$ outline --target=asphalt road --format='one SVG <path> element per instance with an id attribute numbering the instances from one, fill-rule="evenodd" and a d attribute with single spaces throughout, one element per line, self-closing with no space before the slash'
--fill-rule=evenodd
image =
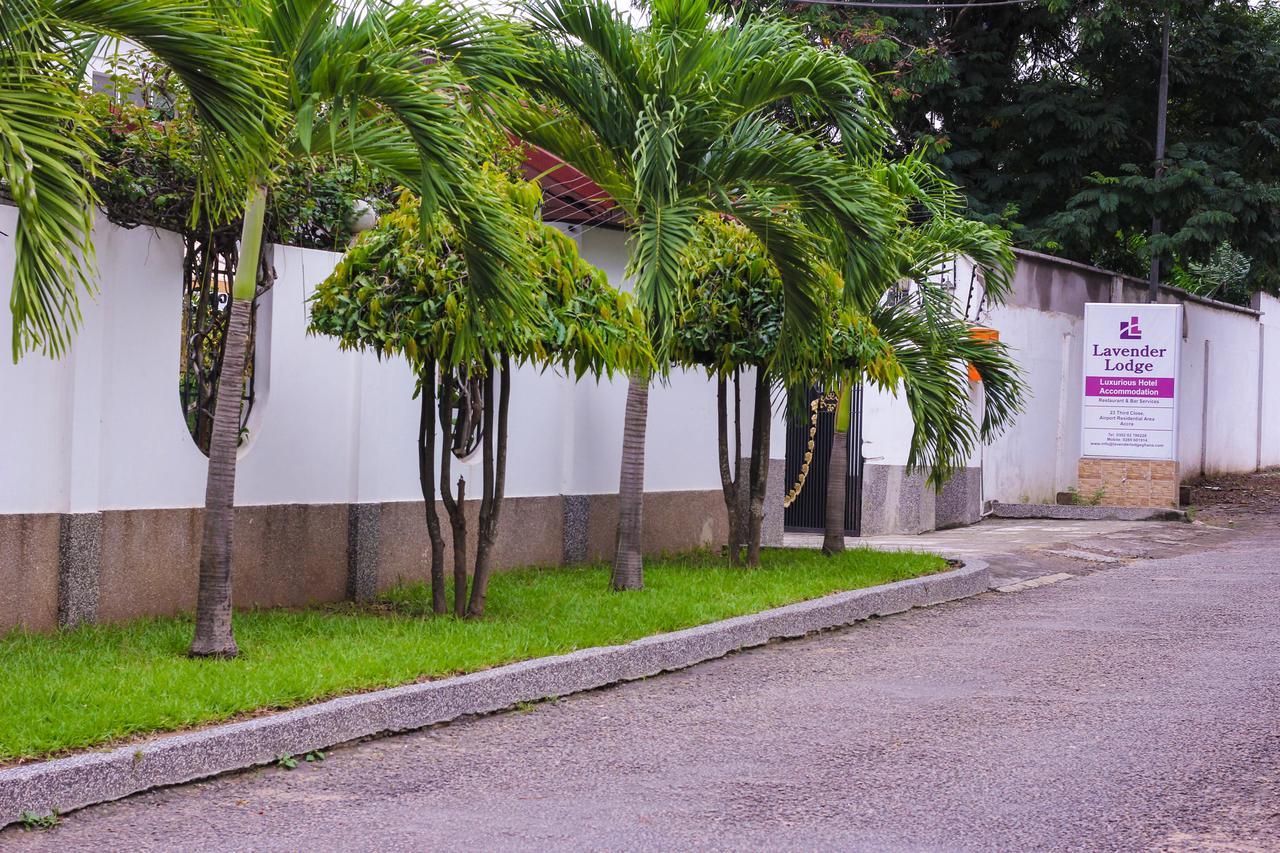
<path id="1" fill-rule="evenodd" d="M 0 832 L 0 848 L 188 850 L 596 849 L 1280 850 L 1280 533 L 1241 534 L 1234 545 L 1169 559 L 1135 561 L 1025 592 L 999 593 L 740 654 L 682 672 L 514 712 L 336 750 L 322 763 L 253 772 L 139 796 L 72 814 L 52 832 Z"/>

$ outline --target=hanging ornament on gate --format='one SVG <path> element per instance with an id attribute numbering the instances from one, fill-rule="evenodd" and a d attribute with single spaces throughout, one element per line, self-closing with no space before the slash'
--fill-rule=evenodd
<path id="1" fill-rule="evenodd" d="M 811 413 L 807 446 L 796 484 L 785 496 L 783 502 L 784 508 L 791 506 L 798 497 L 802 490 L 807 479 L 814 452 L 817 427 L 820 412 L 835 412 L 838 406 L 839 400 L 838 394 L 826 393 L 816 397 L 811 404 Z"/>

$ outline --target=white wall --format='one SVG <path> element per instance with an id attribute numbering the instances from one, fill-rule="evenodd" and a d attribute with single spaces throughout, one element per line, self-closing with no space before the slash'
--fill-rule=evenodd
<path id="1" fill-rule="evenodd" d="M 6 282 L 3 291 L 4 321 L 0 323 L 0 438 L 6 450 L 0 456 L 0 512 L 18 511 L 7 507 L 21 504 L 36 512 L 65 509 L 69 501 L 69 479 L 71 443 L 70 398 L 74 380 L 74 361 L 69 357 L 57 362 L 34 356 L 27 358 L 21 371 L 11 367 L 12 327 L 7 309 L 14 258 L 14 243 L 10 237 L 0 237 L 0 281 Z M 0 234 L 12 236 L 17 219 L 16 208 L 0 205 Z"/>
<path id="2" fill-rule="evenodd" d="M 96 235 L 100 297 L 83 299 L 84 320 L 69 354 L 57 362 L 33 353 L 15 366 L 8 357 L 11 329 L 7 315 L 0 324 L 0 447 L 0 514 L 201 506 L 206 464 L 187 432 L 178 401 L 181 247 L 177 236 L 148 229 L 125 230 L 101 222 Z M 335 253 L 276 247 L 277 284 L 260 309 L 259 394 L 238 470 L 237 501 L 243 505 L 417 500 L 416 437 L 419 409 L 406 363 L 339 351 L 331 339 L 306 336 L 306 298 L 337 262 Z M 1108 274 L 1025 255 L 1020 258 L 1018 288 L 1009 304 L 992 309 L 982 320 L 998 329 L 1023 366 L 1030 388 L 1026 411 L 1009 431 L 971 462 L 983 465 L 984 498 L 1008 502 L 1048 500 L 1074 483 L 1079 447 L 1080 341 L 1084 301 L 1105 301 L 1112 285 Z M 1189 301 L 1182 363 L 1180 459 L 1184 476 L 1199 473 L 1202 452 L 1209 472 L 1280 464 L 1280 300 L 1262 296 L 1257 315 Z M 617 488 L 626 379 L 570 381 L 554 372 L 524 368 L 513 382 L 508 495 L 608 494 Z M 718 490 L 714 385 L 699 373 L 678 372 L 651 389 L 646 485 L 649 491 Z M 864 455 L 870 464 L 905 465 L 912 424 L 904 400 L 869 388 L 864 399 Z M 597 227 L 577 237 L 584 257 L 624 285 L 625 235 Z M 13 263 L 14 208 L 0 205 L 0 298 L 8 302 Z M 779 405 L 770 455 L 783 458 L 786 431 Z M 749 382 L 743 396 L 744 413 L 752 410 Z M 1211 351 L 1205 386 L 1204 341 Z"/>
<path id="3" fill-rule="evenodd" d="M 15 365 L 7 357 L 0 365 L 0 446 L 0 514 L 198 506 L 203 504 L 206 466 L 183 421 L 178 398 L 182 247 L 176 235 L 147 229 L 125 230 L 101 221 L 95 234 L 101 296 L 84 300 L 84 321 L 70 354 L 56 362 L 34 353 Z M 341 352 L 331 338 L 306 336 L 308 296 L 333 268 L 339 256 L 331 252 L 275 247 L 278 280 L 259 314 L 259 392 L 238 467 L 236 498 L 239 505 L 417 500 L 416 438 L 419 413 L 411 371 L 401 358 L 379 362 L 373 355 Z M 512 384 L 508 495 L 610 493 L 617 489 L 626 378 L 576 383 L 552 371 L 521 368 Z M 651 390 L 646 486 L 649 491 L 718 489 L 714 386 L 699 374 L 677 373 Z M 596 228 L 579 237 L 583 256 L 620 284 L 627 255 L 623 234 Z M 0 295 L 7 304 L 13 268 L 12 238 L 0 235 Z M 0 233 L 11 235 L 17 211 L 0 205 Z M 0 323 L 0 343 L 8 353 L 10 320 Z"/>
<path id="4" fill-rule="evenodd" d="M 1013 349 L 1029 384 L 1027 407 L 1012 428 L 984 450 L 984 497 L 1005 502 L 1052 501 L 1057 493 L 1076 484 L 1079 452 L 1083 310 L 1085 302 L 1142 301 L 1146 284 L 1069 262 L 1021 252 L 1014 291 L 1008 304 L 992 308 L 987 321 Z M 1280 461 L 1280 344 L 1280 301 L 1263 294 L 1256 303 L 1263 314 L 1186 297 L 1167 289 L 1162 301 L 1182 301 L 1185 307 L 1179 390 L 1179 465 L 1183 478 L 1200 475 L 1202 456 L 1206 472 L 1251 471 Z M 1208 341 L 1208 371 L 1204 359 Z"/>
<path id="5" fill-rule="evenodd" d="M 1056 493 L 1076 484 L 1076 466 L 1080 449 L 1080 426 L 1083 317 L 1019 306 L 995 306 L 991 311 L 987 323 L 998 331 L 1022 369 L 1027 388 L 1024 411 L 1004 434 L 982 451 L 984 499 L 1008 502 L 1054 502 Z"/>
<path id="6" fill-rule="evenodd" d="M 1182 392 L 1178 403 L 1179 427 L 1178 454 L 1180 470 L 1184 477 L 1207 473 L 1253 470 L 1257 463 L 1257 441 L 1259 370 L 1259 321 L 1249 315 L 1224 311 L 1196 303 L 1186 303 L 1180 368 Z"/>
<path id="7" fill-rule="evenodd" d="M 1257 426 L 1258 442 L 1258 467 L 1280 465 L 1280 300 L 1263 293 L 1256 301 L 1256 306 L 1263 312 L 1258 332 L 1261 355 L 1260 388 L 1261 403 L 1259 422 Z"/>

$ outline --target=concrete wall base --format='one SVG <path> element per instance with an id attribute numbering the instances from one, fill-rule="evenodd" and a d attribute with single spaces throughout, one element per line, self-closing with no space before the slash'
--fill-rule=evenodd
<path id="1" fill-rule="evenodd" d="M 905 466 L 866 464 L 863 469 L 863 499 L 861 533 L 865 536 L 896 534 L 918 534 L 935 529 L 935 490 L 925 482 L 927 475 L 923 471 L 909 472 Z"/>
<path id="2" fill-rule="evenodd" d="M 977 467 L 962 468 L 938 491 L 928 481 L 928 472 L 921 470 L 909 472 L 906 466 L 865 464 L 863 476 L 862 536 L 895 535 L 914 535 L 938 529 L 978 523 L 982 515 L 982 469 Z"/>
<path id="3" fill-rule="evenodd" d="M 198 508 L 105 511 L 100 513 L 0 515 L 0 634 L 15 628 L 37 631 L 94 622 L 114 622 L 147 616 L 167 616 L 195 609 L 203 510 Z M 235 510 L 234 599 L 237 607 L 305 606 L 347 600 L 366 601 L 399 582 L 430 581 L 430 551 L 422 501 L 378 503 L 241 506 Z M 496 569 L 610 559 L 614 551 L 617 517 L 617 495 L 507 497 L 493 560 Z M 647 553 L 658 554 L 721 546 L 728 536 L 722 492 L 718 490 L 646 493 L 643 542 Z M 466 502 L 472 556 L 479 501 Z M 441 523 L 447 549 L 452 547 L 449 524 Z M 766 505 L 766 543 L 770 520 Z"/>
<path id="4" fill-rule="evenodd" d="M 935 528 L 940 529 L 974 524 L 982 519 L 982 469 L 977 467 L 967 467 L 960 470 L 949 480 L 945 483 L 941 491 L 935 496 Z"/>
<path id="5" fill-rule="evenodd" d="M 779 547 L 783 546 L 784 526 L 784 508 L 783 503 L 786 486 L 784 482 L 786 463 L 785 458 L 769 458 L 766 463 L 766 487 L 762 527 L 761 544 L 766 547 Z M 747 502 L 750 461 L 748 456 L 740 460 L 738 471 L 742 472 L 742 487 L 740 498 L 745 508 Z"/>

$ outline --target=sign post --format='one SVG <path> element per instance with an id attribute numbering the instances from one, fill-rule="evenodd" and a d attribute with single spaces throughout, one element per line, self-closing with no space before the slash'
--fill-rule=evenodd
<path id="1" fill-rule="evenodd" d="M 1178 503 L 1177 432 L 1182 305 L 1091 303 L 1085 306 L 1081 450 L 1079 469 L 1079 494 L 1087 501 L 1116 506 L 1145 506 L 1176 507 Z"/>

